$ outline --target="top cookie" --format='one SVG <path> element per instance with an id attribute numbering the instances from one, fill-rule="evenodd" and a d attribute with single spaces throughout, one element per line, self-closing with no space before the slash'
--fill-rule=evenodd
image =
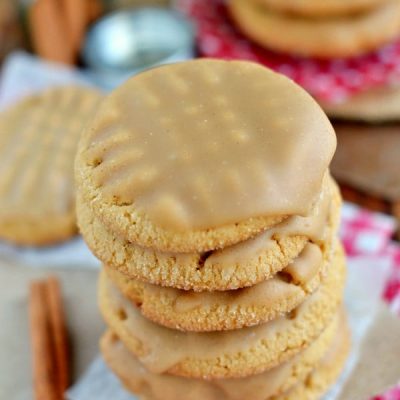
<path id="1" fill-rule="evenodd" d="M 81 140 L 76 165 L 77 183 L 82 196 L 99 218 L 113 231 L 131 242 L 165 251 L 205 251 L 226 246 L 248 238 L 269 227 L 287 215 L 307 215 L 321 189 L 322 178 L 332 158 L 336 144 L 335 134 L 326 116 L 312 98 L 290 80 L 256 64 L 239 61 L 196 60 L 153 69 L 136 76 L 112 93 L 104 102 Z"/>
<path id="2" fill-rule="evenodd" d="M 27 97 L 0 115 L 0 237 L 18 244 L 29 245 L 46 245 L 63 240 L 76 233 L 75 209 L 74 203 L 73 164 L 80 134 L 103 96 L 93 89 L 78 87 L 62 87 L 49 90 L 39 94 Z"/>
<path id="3" fill-rule="evenodd" d="M 365 11 L 384 3 L 387 0 L 308 0 L 256 0 L 278 11 L 286 12 L 306 16 L 317 17 L 321 17 L 343 15 Z"/>

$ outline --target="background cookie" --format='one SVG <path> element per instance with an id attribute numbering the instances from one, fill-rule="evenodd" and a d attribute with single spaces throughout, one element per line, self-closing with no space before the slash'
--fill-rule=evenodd
<path id="1" fill-rule="evenodd" d="M 46 245 L 66 239 L 76 233 L 75 209 L 74 204 L 73 164 L 78 141 L 83 127 L 92 116 L 102 97 L 98 92 L 87 88 L 75 87 L 64 87 L 54 89 L 26 98 L 4 112 L 0 116 L 0 237 L 18 244 L 29 245 Z"/>
<path id="2" fill-rule="evenodd" d="M 305 0 L 256 0 L 261 4 L 263 4 L 277 11 L 290 13 L 307 16 L 318 17 L 345 15 L 369 10 L 384 3 L 387 0 Z"/>
<path id="3" fill-rule="evenodd" d="M 261 325 L 232 331 L 201 333 L 185 333 L 169 329 L 155 324 L 143 317 L 134 305 L 121 294 L 113 284 L 99 285 L 99 302 L 101 311 L 109 327 L 119 336 L 121 340 L 149 371 L 156 373 L 167 373 L 189 377 L 206 378 L 244 377 L 265 371 L 287 360 L 309 345 L 320 334 L 333 318 L 341 301 L 345 274 L 345 266 L 343 251 L 341 250 L 341 259 L 337 265 L 333 265 L 320 288 L 300 306 L 292 312 L 282 317 Z M 166 352 L 166 348 L 175 350 Z"/>
<path id="4" fill-rule="evenodd" d="M 266 7 L 261 7 L 253 1 L 243 0 L 230 0 L 229 8 L 233 18 L 240 29 L 250 38 L 259 44 L 277 51 L 321 58 L 336 58 L 356 56 L 376 49 L 400 35 L 400 3 L 396 0 L 390 0 L 367 12 L 354 15 L 331 18 L 315 19 L 274 12 Z"/>
<path id="5" fill-rule="evenodd" d="M 347 184 L 381 198 L 395 202 L 400 200 L 400 159 L 399 155 L 400 143 L 400 133 L 398 124 L 387 125 L 379 126 L 375 125 L 344 123 L 336 123 L 335 126 L 338 138 L 339 145 L 331 166 L 333 173 L 339 182 Z"/>
<path id="6" fill-rule="evenodd" d="M 329 243 L 338 226 L 340 213 L 340 197 L 338 189 L 332 179 L 328 178 L 324 183 L 323 195 L 311 213 L 314 219 L 296 217 L 260 234 L 255 238 L 215 252 L 197 253 L 163 253 L 144 248 L 127 242 L 109 232 L 95 216 L 78 195 L 77 204 L 79 225 L 85 240 L 95 255 L 105 264 L 132 278 L 159 285 L 189 290 L 227 290 L 250 286 L 270 278 L 289 264 L 301 252 L 308 241 L 312 240 L 323 246 L 325 239 Z M 321 219 L 321 215 L 327 215 L 326 219 Z"/>
<path id="7" fill-rule="evenodd" d="M 357 94 L 339 103 L 320 103 L 325 112 L 331 117 L 341 119 L 377 123 L 400 120 L 400 87 L 397 85 L 380 86 Z"/>
<path id="8" fill-rule="evenodd" d="M 280 273 L 270 279 L 248 288 L 228 291 L 201 292 L 201 293 L 157 286 L 130 279 L 111 268 L 105 266 L 100 279 L 111 279 L 126 297 L 132 300 L 139 308 L 143 316 L 157 323 L 173 329 L 188 331 L 213 331 L 237 329 L 266 322 L 292 310 L 303 302 L 312 292 L 316 290 L 324 276 L 330 273 L 329 268 L 336 266 L 340 259 L 332 259 L 333 246 L 326 245 L 323 254 L 317 245 L 308 243 L 298 258 Z"/>
<path id="9" fill-rule="evenodd" d="M 166 374 L 153 374 L 147 371 L 115 335 L 110 331 L 105 334 L 101 341 L 101 349 L 106 362 L 127 388 L 137 394 L 146 396 L 154 400 L 177 400 L 184 392 L 186 400 L 242 400 L 247 397 L 253 400 L 265 400 L 285 392 L 302 380 L 314 369 L 327 352 L 329 347 L 337 348 L 339 343 L 345 340 L 346 331 L 344 320 L 339 323 L 336 317 L 331 325 L 323 332 L 319 338 L 306 349 L 291 359 L 273 369 L 260 374 L 241 379 L 201 380 L 178 377 Z"/>
<path id="10" fill-rule="evenodd" d="M 108 96 L 81 139 L 76 165 L 76 179 L 83 201 L 91 207 L 92 211 L 111 231 L 130 242 L 161 251 L 184 252 L 202 252 L 225 247 L 250 238 L 279 222 L 286 216 L 307 213 L 319 192 L 322 180 L 335 149 L 335 135 L 329 122 L 313 99 L 290 80 L 256 64 L 239 61 L 206 60 L 202 59 L 155 68 L 134 77 Z M 284 117 L 287 109 L 291 109 L 291 118 Z M 279 99 L 270 94 L 280 92 Z M 290 179 L 290 188 L 285 184 Z M 302 166 L 300 175 L 298 165 Z"/>

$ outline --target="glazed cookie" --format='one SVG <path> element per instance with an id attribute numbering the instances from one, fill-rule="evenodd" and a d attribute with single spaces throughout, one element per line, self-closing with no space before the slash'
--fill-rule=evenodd
<path id="1" fill-rule="evenodd" d="M 367 12 L 355 14 L 355 15 L 316 19 L 275 12 L 265 6 L 261 6 L 254 1 L 242 0 L 230 0 L 229 7 L 232 17 L 240 29 L 250 38 L 261 45 L 277 51 L 297 54 L 302 56 L 324 58 L 337 58 L 357 56 L 372 51 L 397 38 L 400 34 L 400 2 L 396 0 L 389 0 Z"/>
<path id="2" fill-rule="evenodd" d="M 315 369 L 308 375 L 304 381 L 298 384 L 286 393 L 278 396 L 273 396 L 270 400 L 319 400 L 323 394 L 327 392 L 332 385 L 337 381 L 344 367 L 349 355 L 351 346 L 350 332 L 348 328 L 344 327 L 343 332 L 340 332 L 340 340 L 335 343 L 329 350 Z"/>
<path id="3" fill-rule="evenodd" d="M 157 323 L 173 329 L 188 331 L 215 331 L 237 329 L 266 322 L 291 311 L 298 306 L 312 293 L 316 290 L 332 263 L 333 269 L 340 262 L 340 258 L 332 260 L 331 254 L 335 251 L 330 244 L 325 247 L 324 252 L 316 244 L 308 243 L 299 256 L 289 266 L 272 278 L 256 285 L 243 289 L 195 293 L 195 292 L 157 286 L 130 279 L 111 268 L 106 267 L 101 276 L 102 280 L 111 279 L 118 287 L 124 296 L 132 300 L 139 308 L 143 316 Z"/>
<path id="4" fill-rule="evenodd" d="M 329 348 L 338 348 L 341 342 L 347 339 L 347 332 L 345 322 L 341 320 L 338 325 L 338 318 L 335 318 L 325 331 L 306 349 L 286 362 L 264 373 L 244 378 L 234 379 L 204 380 L 184 378 L 165 374 L 155 374 L 148 371 L 143 367 L 135 356 L 131 354 L 115 334 L 110 331 L 105 334 L 101 341 L 101 348 L 104 359 L 109 366 L 120 379 L 127 389 L 141 396 L 155 400 L 173 400 L 180 399 L 185 392 L 185 400 L 242 400 L 246 398 L 253 400 L 265 400 L 286 392 L 309 375 L 327 352 Z"/>
<path id="5" fill-rule="evenodd" d="M 379 123 L 391 121 L 400 121 L 400 85 L 394 85 L 388 86 L 380 86 L 357 94 L 339 103 L 320 103 L 325 111 L 330 117 L 338 119 L 360 121 L 374 123 Z"/>
<path id="6" fill-rule="evenodd" d="M 77 87 L 61 87 L 28 97 L 11 107 L 0 115 L 0 238 L 22 245 L 47 245 L 67 239 L 76 233 L 76 226 L 74 200 L 73 165 L 76 149 L 81 132 L 90 117 L 92 117 L 102 97 L 98 92 L 87 88 Z"/>
<path id="7" fill-rule="evenodd" d="M 261 4 L 263 4 L 277 11 L 312 17 L 323 17 L 353 14 L 373 9 L 373 8 L 383 4 L 386 0 L 305 0 L 256 0 Z"/>
<path id="8" fill-rule="evenodd" d="M 105 285 L 100 285 L 99 296 L 100 309 L 110 329 L 114 331 L 128 348 L 148 370 L 154 373 L 168 373 L 176 375 L 199 378 L 216 378 L 243 377 L 266 371 L 291 358 L 315 340 L 333 318 L 341 301 L 345 277 L 345 261 L 341 248 L 337 265 L 332 265 L 326 278 L 318 290 L 296 309 L 289 313 L 272 321 L 259 325 L 231 331 L 199 333 L 175 331 L 156 324 L 143 317 L 138 309 L 109 281 L 101 281 Z"/>
<path id="9" fill-rule="evenodd" d="M 112 233 L 130 242 L 159 251 L 180 252 L 204 252 L 222 248 L 249 239 L 293 215 L 307 215 L 315 202 L 336 146 L 335 134 L 327 118 L 315 101 L 292 81 L 255 63 L 202 59 L 155 68 L 135 76 L 109 95 L 84 134 L 80 143 L 76 164 L 76 180 L 83 201 Z M 290 118 L 285 117 L 290 109 Z"/>
<path id="10" fill-rule="evenodd" d="M 132 278 L 159 285 L 198 291 L 229 290 L 250 286 L 270 278 L 289 264 L 298 256 L 308 242 L 312 241 L 323 247 L 325 243 L 330 243 L 339 223 L 340 211 L 340 196 L 337 186 L 330 177 L 326 177 L 320 197 L 308 217 L 291 217 L 272 228 L 258 235 L 254 238 L 218 251 L 202 253 L 167 253 L 157 252 L 127 242 L 109 232 L 85 204 L 79 196 L 77 200 L 78 220 L 83 237 L 93 252 L 103 263 Z"/>

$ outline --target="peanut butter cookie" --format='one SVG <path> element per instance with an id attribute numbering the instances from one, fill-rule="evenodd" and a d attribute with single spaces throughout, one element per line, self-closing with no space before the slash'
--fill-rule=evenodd
<path id="1" fill-rule="evenodd" d="M 295 14 L 310 17 L 325 17 L 342 15 L 346 15 L 368 11 L 383 4 L 386 0 L 305 0 L 257 0 L 260 4 L 264 4 L 272 9 L 277 11 Z"/>
<path id="2" fill-rule="evenodd" d="M 220 250 L 200 253 L 175 253 L 159 252 L 133 244 L 113 234 L 106 228 L 79 196 L 77 200 L 78 218 L 81 231 L 85 240 L 95 255 L 106 265 L 132 278 L 153 284 L 197 291 L 230 290 L 250 286 L 270 278 L 287 266 L 301 253 L 307 243 L 312 242 L 322 247 L 330 243 L 339 224 L 341 199 L 337 186 L 331 178 L 326 177 L 319 199 L 308 216 L 304 217 L 295 216 L 291 217 L 251 239 Z"/>
<path id="3" fill-rule="evenodd" d="M 307 215 L 320 193 L 323 178 L 334 152 L 336 144 L 334 132 L 327 118 L 315 101 L 297 85 L 285 77 L 254 63 L 204 59 L 174 64 L 152 69 L 135 76 L 108 96 L 82 136 L 76 161 L 76 181 L 82 200 L 114 235 L 141 246 L 164 252 L 204 252 L 222 248 L 249 239 L 293 215 Z M 285 115 L 290 109 L 290 119 Z"/>
<path id="4" fill-rule="evenodd" d="M 154 373 L 164 373 L 195 378 L 222 378 L 243 377 L 263 372 L 285 362 L 313 342 L 330 323 L 337 311 L 342 298 L 345 276 L 345 263 L 343 251 L 339 249 L 340 253 L 337 265 L 333 265 L 319 289 L 297 308 L 291 312 L 264 324 L 232 331 L 198 333 L 192 332 L 181 332 L 160 326 L 144 318 L 134 304 L 123 296 L 116 286 L 109 281 L 101 281 L 99 296 L 100 309 L 108 325 L 128 348 L 148 370 Z"/>
<path id="5" fill-rule="evenodd" d="M 102 97 L 97 91 L 81 87 L 62 87 L 49 90 L 39 94 L 27 97 L 1 114 L 0 121 L 0 238 L 21 245 L 48 245 L 67 239 L 76 233 L 76 229 L 73 171 L 73 165 L 79 139 L 84 126 L 93 115 Z"/>
<path id="6" fill-rule="evenodd" d="M 358 93 L 353 96 L 338 103 L 320 103 L 324 110 L 330 117 L 343 120 L 361 121 L 371 123 L 380 123 L 400 120 L 400 85 L 394 85 L 387 86 L 381 86 Z"/>
<path id="7" fill-rule="evenodd" d="M 314 393 L 316 388 L 326 388 L 332 381 L 326 377 L 333 375 L 332 373 L 320 374 L 326 370 L 328 358 L 332 365 L 332 370 L 338 371 L 336 365 L 343 365 L 343 357 L 348 347 L 348 331 L 345 320 L 342 316 L 341 319 L 336 318 L 316 340 L 307 348 L 286 362 L 264 373 L 244 378 L 235 379 L 201 380 L 178 377 L 166 374 L 154 374 L 145 369 L 136 358 L 110 330 L 101 339 L 101 349 L 106 362 L 109 366 L 120 379 L 126 388 L 137 395 L 156 400 L 175 400 L 180 398 L 184 392 L 186 400 L 242 400 L 246 398 L 253 400 L 281 399 L 281 395 L 286 399 L 301 399 L 305 397 L 304 393 L 305 385 L 300 383 L 310 376 Z M 319 376 L 312 375 L 318 366 Z M 294 397 L 295 393 L 301 397 Z"/>
<path id="8" fill-rule="evenodd" d="M 400 36 L 400 2 L 396 0 L 389 0 L 371 10 L 351 15 L 326 18 L 311 18 L 276 12 L 267 7 L 248 0 L 230 0 L 229 7 L 232 17 L 240 29 L 250 38 L 262 46 L 281 52 L 285 52 L 302 56 L 321 58 L 325 59 L 351 57 L 356 56 L 373 51 Z"/>
<path id="9" fill-rule="evenodd" d="M 293 262 L 274 277 L 248 288 L 227 291 L 195 292 L 157 286 L 130 279 L 111 268 L 106 267 L 102 274 L 101 279 L 110 279 L 115 283 L 125 296 L 137 304 L 143 316 L 157 323 L 170 328 L 186 331 L 214 331 L 238 329 L 267 322 L 291 311 L 298 306 L 318 288 L 322 278 L 328 273 L 328 269 L 337 265 L 340 259 L 332 259 L 334 245 L 326 245 L 323 253 L 317 245 L 308 243 L 299 256 Z"/>

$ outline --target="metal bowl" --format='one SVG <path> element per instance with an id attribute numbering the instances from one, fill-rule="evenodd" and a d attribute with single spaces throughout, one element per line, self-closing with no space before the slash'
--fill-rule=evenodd
<path id="1" fill-rule="evenodd" d="M 193 27 L 190 22 L 177 12 L 164 8 L 149 7 L 131 10 L 118 11 L 103 18 L 90 29 L 86 38 L 83 49 L 83 58 L 85 63 L 102 82 L 106 86 L 114 86 L 133 74 L 157 65 L 179 61 L 193 57 L 194 39 Z"/>

